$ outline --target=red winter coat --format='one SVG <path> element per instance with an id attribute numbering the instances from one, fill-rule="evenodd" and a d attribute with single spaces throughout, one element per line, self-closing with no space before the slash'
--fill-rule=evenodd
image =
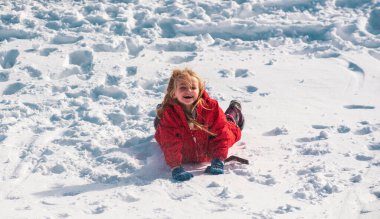
<path id="1" fill-rule="evenodd" d="M 230 147 L 241 138 L 241 131 L 234 123 L 227 120 L 225 114 L 219 106 L 217 101 L 209 97 L 206 91 L 204 91 L 203 96 L 204 101 L 203 106 L 198 105 L 196 109 L 196 121 L 208 128 L 213 133 L 217 134 L 216 136 L 212 136 L 203 130 L 190 130 L 186 117 L 181 105 L 175 102 L 173 102 L 167 105 L 156 129 L 155 138 L 162 150 L 167 164 L 172 168 L 180 165 L 185 162 L 206 162 L 216 158 L 223 160 L 227 157 L 229 147 Z"/>

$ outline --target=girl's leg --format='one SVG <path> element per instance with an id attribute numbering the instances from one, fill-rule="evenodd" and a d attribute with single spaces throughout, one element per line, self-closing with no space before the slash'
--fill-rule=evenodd
<path id="1" fill-rule="evenodd" d="M 234 122 L 241 130 L 243 129 L 245 121 L 242 113 L 241 106 L 240 102 L 236 100 L 232 100 L 230 103 L 230 104 L 225 113 L 226 115 L 227 120 Z"/>

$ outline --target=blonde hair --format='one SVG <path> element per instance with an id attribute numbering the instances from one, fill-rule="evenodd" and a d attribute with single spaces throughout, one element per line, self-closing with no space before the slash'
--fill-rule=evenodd
<path id="1" fill-rule="evenodd" d="M 157 114 L 158 118 L 161 118 L 164 112 L 164 110 L 170 103 L 170 102 L 174 101 L 174 95 L 177 88 L 177 82 L 182 80 L 187 81 L 191 84 L 191 78 L 194 77 L 197 79 L 198 83 L 199 92 L 198 96 L 191 109 L 192 113 L 196 108 L 199 105 L 205 108 L 204 104 L 204 100 L 202 97 L 205 88 L 204 83 L 200 76 L 196 73 L 190 69 L 186 68 L 182 70 L 178 69 L 174 69 L 170 78 L 166 92 L 165 96 L 161 105 L 157 110 Z M 217 135 L 208 130 L 208 128 L 198 122 L 193 118 L 186 113 L 185 114 L 187 121 L 192 123 L 198 128 L 204 131 L 213 136 Z"/>

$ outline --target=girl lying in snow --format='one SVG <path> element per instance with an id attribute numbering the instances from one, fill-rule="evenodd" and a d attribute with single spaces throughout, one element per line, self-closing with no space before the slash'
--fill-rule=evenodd
<path id="1" fill-rule="evenodd" d="M 191 179 L 194 176 L 189 172 L 185 171 L 181 165 L 186 162 L 207 162 L 211 161 L 211 165 L 206 168 L 205 172 L 215 175 L 224 173 L 224 160 L 227 156 L 229 148 L 241 138 L 241 130 L 244 124 L 244 118 L 241 112 L 241 106 L 238 101 L 232 100 L 228 108 L 224 114 L 217 101 L 209 97 L 205 89 L 204 84 L 201 79 L 196 73 L 189 69 L 183 70 L 174 70 L 171 77 L 167 88 L 167 92 L 162 103 L 157 106 L 157 116 L 154 124 L 156 129 L 155 138 L 162 150 L 167 164 L 172 168 L 172 176 L 175 180 L 184 181 Z"/>

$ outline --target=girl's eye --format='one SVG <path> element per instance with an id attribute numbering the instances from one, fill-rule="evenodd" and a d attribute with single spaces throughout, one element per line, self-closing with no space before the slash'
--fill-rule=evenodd
<path id="1" fill-rule="evenodd" d="M 183 87 L 185 86 L 181 87 L 180 86 L 180 90 L 187 90 L 187 87 Z"/>
<path id="2" fill-rule="evenodd" d="M 198 88 L 194 86 L 190 88 L 193 90 L 196 90 Z"/>

